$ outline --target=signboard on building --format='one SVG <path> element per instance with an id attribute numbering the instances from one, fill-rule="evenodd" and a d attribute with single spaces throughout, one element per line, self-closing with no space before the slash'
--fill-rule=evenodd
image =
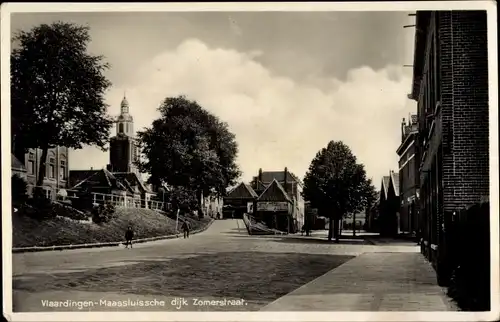
<path id="1" fill-rule="evenodd" d="M 289 206 L 288 202 L 258 202 L 257 205 L 257 211 L 287 211 L 289 210 Z"/>
<path id="2" fill-rule="evenodd" d="M 253 214 L 253 202 L 248 202 L 247 205 L 247 213 L 249 214 Z"/>

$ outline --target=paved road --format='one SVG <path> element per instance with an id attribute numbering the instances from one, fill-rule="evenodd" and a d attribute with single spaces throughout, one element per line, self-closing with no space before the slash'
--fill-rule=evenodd
<path id="1" fill-rule="evenodd" d="M 349 240 L 339 244 L 330 244 L 320 237 L 312 238 L 297 236 L 248 236 L 242 220 L 223 220 L 214 222 L 209 229 L 188 239 L 177 239 L 138 244 L 131 250 L 119 247 L 13 254 L 14 311 L 76 310 L 49 307 L 41 304 L 45 301 L 80 301 L 92 299 L 121 301 L 130 299 L 132 294 L 134 300 L 150 300 L 153 293 L 156 300 L 163 300 L 171 307 L 159 306 L 152 308 L 160 311 L 181 309 L 186 310 L 216 310 L 215 306 L 196 307 L 177 307 L 182 298 L 177 299 L 164 294 L 175 294 L 192 300 L 194 296 L 204 299 L 223 298 L 233 301 L 233 310 L 257 310 L 324 274 L 353 257 L 365 253 L 403 253 L 419 258 L 418 247 L 411 243 L 392 245 L 373 245 L 360 240 Z M 246 304 L 236 303 L 239 299 L 234 294 L 253 299 Z M 124 310 L 127 308 L 102 308 L 102 302 L 97 310 Z M 353 306 L 341 308 L 334 306 L 333 310 L 357 308 Z M 78 309 L 83 310 L 96 310 L 95 306 Z M 408 292 L 417 290 L 409 286 Z"/>

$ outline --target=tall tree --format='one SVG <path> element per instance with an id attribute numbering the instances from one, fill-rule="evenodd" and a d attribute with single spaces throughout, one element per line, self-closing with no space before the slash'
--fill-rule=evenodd
<path id="1" fill-rule="evenodd" d="M 331 240 L 334 236 L 337 242 L 339 238 L 340 220 L 346 215 L 358 212 L 364 208 L 368 199 L 367 192 L 371 183 L 366 177 L 366 173 L 363 165 L 358 163 L 350 148 L 341 141 L 330 141 L 327 146 L 318 152 L 310 165 L 309 169 L 304 178 L 304 184 L 303 195 L 305 199 L 311 202 L 311 206 L 319 209 L 320 212 L 327 215 L 330 219 L 328 240 Z"/>
<path id="2" fill-rule="evenodd" d="M 16 147 L 25 151 L 30 148 L 40 148 L 42 152 L 38 173 L 37 186 L 42 186 L 45 175 L 48 149 L 58 146 L 79 149 L 86 145 L 96 145 L 104 150 L 109 137 L 112 120 L 106 113 L 107 106 L 104 101 L 105 92 L 111 84 L 102 73 L 109 67 L 102 57 L 89 54 L 86 49 L 90 40 L 88 27 L 69 23 L 57 22 L 52 24 L 42 24 L 28 31 L 20 31 L 14 37 L 13 50 L 11 56 L 11 114 L 12 136 Z"/>
<path id="3" fill-rule="evenodd" d="M 197 102 L 189 100 L 183 96 L 164 99 L 159 108 L 161 117 L 152 122 L 152 126 L 138 133 L 139 142 L 144 159 L 138 163 L 139 169 L 150 174 L 150 182 L 159 185 L 165 184 L 175 187 L 182 187 L 187 191 L 195 191 L 198 202 L 200 202 L 202 194 L 206 196 L 213 193 L 224 195 L 227 187 L 233 185 L 241 173 L 235 161 L 238 149 L 234 134 L 230 132 L 226 123 L 221 122 L 218 118 L 202 108 Z"/>

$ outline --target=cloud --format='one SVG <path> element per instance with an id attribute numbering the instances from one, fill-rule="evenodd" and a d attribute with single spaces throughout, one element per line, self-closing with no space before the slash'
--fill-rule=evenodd
<path id="1" fill-rule="evenodd" d="M 120 102 L 126 89 L 131 112 L 135 119 L 136 129 L 150 125 L 153 119 L 159 116 L 156 109 L 165 97 L 184 94 L 227 122 L 236 136 L 240 149 L 238 161 L 243 171 L 243 179 L 248 180 L 261 168 L 268 170 L 279 170 L 287 167 L 302 178 L 317 151 L 325 146 L 331 140 L 341 140 L 348 144 L 360 161 L 365 164 L 369 176 L 377 181 L 391 169 L 397 170 L 397 156 L 395 151 L 400 141 L 400 121 L 413 107 L 406 97 L 410 84 L 410 79 L 399 66 L 391 66 L 378 70 L 363 66 L 349 71 L 346 82 L 312 76 L 300 82 L 276 75 L 254 60 L 257 53 L 244 53 L 229 49 L 211 48 L 199 40 L 191 39 L 185 41 L 174 50 L 161 53 L 152 60 L 128 72 L 135 74 L 134 81 L 126 88 L 113 88 L 107 96 L 111 114 L 118 114 Z M 72 153 L 71 168 L 103 167 L 108 161 L 108 155 L 90 147 Z"/>

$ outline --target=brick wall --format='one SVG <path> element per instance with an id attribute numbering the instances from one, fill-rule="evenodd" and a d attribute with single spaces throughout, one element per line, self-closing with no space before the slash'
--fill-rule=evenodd
<path id="1" fill-rule="evenodd" d="M 488 117 L 489 113 L 488 94 L 487 20 L 485 11 L 450 11 L 437 13 L 440 75 L 441 86 L 443 154 L 444 212 L 450 212 L 474 203 L 480 201 L 481 197 L 489 195 L 489 137 Z"/>

